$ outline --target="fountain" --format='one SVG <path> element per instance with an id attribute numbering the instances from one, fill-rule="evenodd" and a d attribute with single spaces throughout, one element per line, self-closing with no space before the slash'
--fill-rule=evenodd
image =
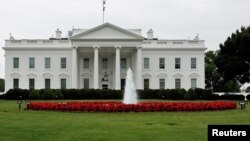
<path id="1" fill-rule="evenodd" d="M 129 68 L 127 72 L 125 87 L 125 89 L 123 101 L 124 104 L 137 104 L 137 95 L 136 90 L 134 84 L 132 70 Z"/>

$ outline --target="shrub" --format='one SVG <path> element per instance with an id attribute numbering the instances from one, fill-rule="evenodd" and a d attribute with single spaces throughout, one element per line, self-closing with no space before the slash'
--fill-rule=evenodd
<path id="1" fill-rule="evenodd" d="M 48 100 L 51 99 L 62 99 L 63 97 L 62 92 L 61 94 L 61 90 L 53 89 L 41 89 L 39 93 L 42 99 Z"/>
<path id="2" fill-rule="evenodd" d="M 4 94 L 2 95 L 0 95 L 0 99 L 4 99 Z"/>
<path id="3" fill-rule="evenodd" d="M 62 94 L 65 99 L 80 99 L 80 90 L 76 89 L 63 89 L 65 90 L 61 90 Z"/>
<path id="4" fill-rule="evenodd" d="M 205 92 L 201 99 L 208 100 L 216 100 L 220 99 L 220 96 L 217 94 L 213 94 L 211 90 L 205 90 Z"/>
<path id="5" fill-rule="evenodd" d="M 184 99 L 184 95 L 188 92 L 184 89 L 171 89 L 169 92 L 172 98 L 170 98 L 176 100 L 179 99 Z"/>
<path id="6" fill-rule="evenodd" d="M 199 88 L 195 88 L 194 90 L 196 94 L 197 98 L 195 99 L 204 99 L 205 94 L 206 96 L 206 91 L 203 89 Z"/>
<path id="7" fill-rule="evenodd" d="M 170 93 L 169 92 L 170 90 L 169 89 L 163 90 L 165 89 L 160 89 L 158 92 L 158 96 L 156 96 L 160 99 L 171 99 Z"/>
<path id="8" fill-rule="evenodd" d="M 122 99 L 123 91 L 119 90 L 115 90 L 107 89 L 109 90 L 93 89 L 69 89 L 65 90 L 61 90 L 61 91 L 63 95 L 64 99 Z"/>
<path id="9" fill-rule="evenodd" d="M 105 94 L 103 98 L 104 99 L 122 99 L 123 97 L 123 91 L 121 90 L 103 90 L 107 92 Z M 102 90 L 101 93 L 103 92 Z"/>
<path id="10" fill-rule="evenodd" d="M 41 98 L 39 94 L 39 90 L 31 90 L 30 92 L 29 99 L 36 100 L 36 99 L 40 99 Z"/>
<path id="11" fill-rule="evenodd" d="M 158 99 L 158 91 L 160 90 L 152 89 L 147 89 L 143 90 L 137 90 L 138 98 L 141 99 Z"/>
<path id="12" fill-rule="evenodd" d="M 185 89 L 166 89 L 164 90 L 158 90 L 158 99 L 163 99 L 174 100 L 183 99 L 184 97 L 184 93 L 185 95 L 186 91 Z"/>
<path id="13" fill-rule="evenodd" d="M 225 95 L 221 95 L 220 98 L 220 99 L 225 100 L 244 100 L 245 97 L 243 95 L 229 94 L 223 94 Z"/>
<path id="14" fill-rule="evenodd" d="M 198 96 L 195 90 L 196 89 L 189 89 L 185 95 L 184 94 L 184 99 L 189 100 L 194 100 L 198 98 Z"/>
<path id="15" fill-rule="evenodd" d="M 29 90 L 25 89 L 11 89 L 8 91 L 7 92 L 4 96 L 5 99 L 10 99 L 14 100 L 23 99 L 29 99 L 29 92 L 30 94 Z"/>
<path id="16" fill-rule="evenodd" d="M 120 90 L 115 90 L 107 89 L 109 90 L 93 89 L 66 89 L 62 90 L 54 89 L 50 89 L 32 90 L 32 91 L 24 89 L 10 89 L 5 95 L 0 97 L 7 99 L 11 99 L 15 100 L 20 99 L 20 95 L 23 99 L 63 99 L 61 98 L 68 99 L 102 99 L 122 99 L 123 97 L 124 91 Z M 220 99 L 231 100 L 240 100 L 244 99 L 244 95 L 225 95 L 221 96 L 213 94 L 212 95 L 212 91 L 198 88 L 194 89 L 190 89 L 187 91 L 184 89 L 170 89 L 160 90 L 156 89 L 142 90 L 137 90 L 138 98 L 141 99 L 158 99 L 179 100 L 184 100 L 182 99 L 191 100 L 199 99 L 210 100 L 216 100 Z M 249 95 L 248 98 L 249 100 Z"/>
<path id="17" fill-rule="evenodd" d="M 248 94 L 247 97 L 248 100 L 250 100 L 250 94 Z"/>

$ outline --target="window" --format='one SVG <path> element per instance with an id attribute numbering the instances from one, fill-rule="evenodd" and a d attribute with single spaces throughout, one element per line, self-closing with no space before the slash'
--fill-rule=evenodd
<path id="1" fill-rule="evenodd" d="M 50 79 L 46 78 L 48 79 L 45 79 L 45 89 L 50 89 Z"/>
<path id="2" fill-rule="evenodd" d="M 19 58 L 13 58 L 13 67 L 14 69 L 18 69 L 19 67 Z"/>
<path id="3" fill-rule="evenodd" d="M 83 68 L 85 69 L 89 69 L 89 58 L 84 58 L 83 61 Z"/>
<path id="4" fill-rule="evenodd" d="M 177 78 L 176 80 L 175 78 L 175 89 L 181 89 L 181 79 Z"/>
<path id="5" fill-rule="evenodd" d="M 66 69 L 66 58 L 61 58 L 61 69 Z"/>
<path id="6" fill-rule="evenodd" d="M 196 78 L 192 78 L 191 81 L 191 88 L 193 88 L 193 89 L 197 87 L 197 79 Z"/>
<path id="7" fill-rule="evenodd" d="M 175 58 L 175 69 L 180 69 L 181 67 L 181 59 L 179 58 Z"/>
<path id="8" fill-rule="evenodd" d="M 103 58 L 102 61 L 102 68 L 104 69 L 108 69 L 108 58 Z"/>
<path id="9" fill-rule="evenodd" d="M 196 69 L 196 58 L 191 58 L 191 69 Z"/>
<path id="10" fill-rule="evenodd" d="M 19 80 L 20 79 L 16 78 L 14 79 L 13 80 L 13 89 L 18 89 L 19 87 Z"/>
<path id="11" fill-rule="evenodd" d="M 121 63 L 120 66 L 121 64 L 121 69 L 126 69 L 127 67 L 126 61 L 127 63 L 126 58 L 121 58 Z"/>
<path id="12" fill-rule="evenodd" d="M 159 68 L 161 69 L 165 69 L 165 58 L 159 58 Z"/>
<path id="13" fill-rule="evenodd" d="M 35 58 L 29 58 L 29 67 L 30 69 L 34 69 L 35 67 Z"/>
<path id="14" fill-rule="evenodd" d="M 84 89 L 89 89 L 89 78 L 84 78 Z"/>
<path id="15" fill-rule="evenodd" d="M 31 78 L 33 79 L 29 79 L 29 89 L 31 90 L 35 89 L 35 79 Z"/>
<path id="16" fill-rule="evenodd" d="M 159 88 L 161 89 L 165 89 L 165 79 L 159 79 Z"/>
<path id="17" fill-rule="evenodd" d="M 50 69 L 50 63 L 51 59 L 49 58 L 45 58 L 45 69 Z"/>
<path id="18" fill-rule="evenodd" d="M 144 69 L 149 69 L 149 58 L 144 58 Z"/>
<path id="19" fill-rule="evenodd" d="M 66 89 L 66 78 L 62 78 L 61 81 L 61 89 Z"/>
<path id="20" fill-rule="evenodd" d="M 144 89 L 149 89 L 149 79 L 144 79 Z"/>
<path id="21" fill-rule="evenodd" d="M 126 79 L 121 79 L 121 90 L 124 90 L 125 88 Z"/>

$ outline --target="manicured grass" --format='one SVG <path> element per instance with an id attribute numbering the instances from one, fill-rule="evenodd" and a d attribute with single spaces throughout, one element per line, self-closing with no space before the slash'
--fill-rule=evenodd
<path id="1" fill-rule="evenodd" d="M 3 141 L 79 141 L 147 141 L 195 141 L 207 141 L 207 125 L 212 124 L 250 124 L 250 103 L 246 105 L 246 108 L 242 110 L 238 108 L 235 110 L 206 112 L 166 112 L 144 113 L 96 113 L 74 112 L 63 112 L 41 111 L 31 111 L 23 110 L 19 110 L 16 101 L 12 101 L 0 100 L 0 140 Z"/>

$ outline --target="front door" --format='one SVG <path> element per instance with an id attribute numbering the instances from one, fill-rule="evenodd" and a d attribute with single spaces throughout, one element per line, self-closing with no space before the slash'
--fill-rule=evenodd
<path id="1" fill-rule="evenodd" d="M 102 89 L 108 89 L 108 84 L 102 84 Z"/>

